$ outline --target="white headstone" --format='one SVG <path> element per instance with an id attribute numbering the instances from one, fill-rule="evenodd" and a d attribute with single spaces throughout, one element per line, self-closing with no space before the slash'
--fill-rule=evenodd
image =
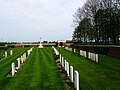
<path id="1" fill-rule="evenodd" d="M 64 68 L 64 58 L 62 56 L 62 65 Z"/>
<path id="2" fill-rule="evenodd" d="M 29 56 L 29 49 L 27 52 L 27 56 Z"/>
<path id="3" fill-rule="evenodd" d="M 94 60 L 94 56 L 92 52 L 91 55 L 91 60 Z"/>
<path id="4" fill-rule="evenodd" d="M 7 52 L 5 52 L 5 57 L 7 57 Z"/>
<path id="5" fill-rule="evenodd" d="M 74 54 L 76 51 L 76 49 L 74 49 Z"/>
<path id="6" fill-rule="evenodd" d="M 67 64 L 67 74 L 69 77 L 69 62 L 65 63 Z"/>
<path id="7" fill-rule="evenodd" d="M 21 56 L 21 63 L 23 64 L 24 63 L 23 58 L 23 56 Z"/>
<path id="8" fill-rule="evenodd" d="M 90 53 L 90 59 L 92 59 L 92 53 Z"/>
<path id="9" fill-rule="evenodd" d="M 90 59 L 90 52 L 88 52 L 88 59 Z"/>
<path id="10" fill-rule="evenodd" d="M 20 58 L 16 59 L 18 60 L 18 68 L 20 68 Z"/>
<path id="11" fill-rule="evenodd" d="M 75 76 L 74 74 L 75 81 L 75 85 L 74 83 L 76 90 L 79 90 L 79 75 L 78 71 L 75 70 Z"/>
<path id="12" fill-rule="evenodd" d="M 28 50 L 28 57 L 30 54 L 30 50 Z"/>
<path id="13" fill-rule="evenodd" d="M 83 57 L 83 51 L 81 49 L 81 54 Z"/>
<path id="14" fill-rule="evenodd" d="M 13 50 L 10 50 L 10 55 L 14 54 L 13 53 Z"/>
<path id="15" fill-rule="evenodd" d="M 12 76 L 16 75 L 15 74 L 15 63 L 13 61 L 12 66 Z"/>
<path id="16" fill-rule="evenodd" d="M 87 53 L 88 52 L 84 51 L 85 53 L 85 57 L 87 57 Z"/>
<path id="17" fill-rule="evenodd" d="M 61 53 L 60 55 L 60 64 L 61 62 Z"/>
<path id="18" fill-rule="evenodd" d="M 73 81 L 73 66 L 70 66 L 70 79 L 72 83 Z"/>
<path id="19" fill-rule="evenodd" d="M 59 55 L 59 53 L 57 49 L 55 48 L 53 48 L 55 53 L 57 54 L 55 55 Z"/>
<path id="20" fill-rule="evenodd" d="M 94 55 L 93 60 L 96 61 L 96 55 L 97 54 L 93 53 L 93 57 Z"/>
<path id="21" fill-rule="evenodd" d="M 26 53 L 24 53 L 24 55 L 25 61 L 27 58 L 26 57 Z"/>
<path id="22" fill-rule="evenodd" d="M 98 54 L 96 54 L 96 62 L 98 63 L 99 62 L 98 59 Z"/>

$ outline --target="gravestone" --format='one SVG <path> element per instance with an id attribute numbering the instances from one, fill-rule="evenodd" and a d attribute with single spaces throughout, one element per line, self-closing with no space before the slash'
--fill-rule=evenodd
<path id="1" fill-rule="evenodd" d="M 12 76 L 16 75 L 15 74 L 15 63 L 13 61 L 12 66 Z"/>
<path id="2" fill-rule="evenodd" d="M 60 64 L 61 62 L 61 53 L 60 55 Z"/>
<path id="3" fill-rule="evenodd" d="M 30 54 L 30 50 L 28 50 L 28 57 Z"/>
<path id="4" fill-rule="evenodd" d="M 10 50 L 10 55 L 14 54 L 13 53 L 13 50 Z"/>
<path id="5" fill-rule="evenodd" d="M 88 52 L 88 59 L 90 59 L 90 52 Z"/>
<path id="6" fill-rule="evenodd" d="M 87 57 L 87 52 L 85 50 L 84 53 L 85 55 L 83 56 Z"/>
<path id="7" fill-rule="evenodd" d="M 16 59 L 18 60 L 18 68 L 20 68 L 20 58 Z"/>
<path id="8" fill-rule="evenodd" d="M 96 54 L 96 62 L 98 63 L 99 62 L 98 59 L 98 54 Z"/>
<path id="9" fill-rule="evenodd" d="M 73 66 L 70 66 L 70 79 L 72 83 L 73 81 Z"/>
<path id="10" fill-rule="evenodd" d="M 62 65 L 64 68 L 64 57 L 62 57 Z"/>
<path id="11" fill-rule="evenodd" d="M 5 57 L 7 57 L 7 52 L 5 52 Z"/>
<path id="12" fill-rule="evenodd" d="M 75 85 L 74 83 L 76 90 L 79 90 L 79 75 L 78 71 L 74 70 L 76 71 L 73 73 L 75 73 L 74 77 L 75 81 L 74 80 Z"/>
<path id="13" fill-rule="evenodd" d="M 25 61 L 27 58 L 26 57 L 26 53 L 24 53 L 24 55 Z"/>
<path id="14" fill-rule="evenodd" d="M 65 63 L 68 65 L 66 65 L 67 67 L 67 74 L 69 77 L 69 62 Z"/>
<path id="15" fill-rule="evenodd" d="M 74 49 L 74 53 L 76 53 L 76 49 Z"/>
<path id="16" fill-rule="evenodd" d="M 21 56 L 21 63 L 23 64 L 24 63 L 23 56 Z"/>

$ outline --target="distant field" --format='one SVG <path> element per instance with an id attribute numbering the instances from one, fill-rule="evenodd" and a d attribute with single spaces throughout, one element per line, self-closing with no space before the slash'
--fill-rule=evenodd
<path id="1" fill-rule="evenodd" d="M 81 90 L 120 90 L 120 59 L 107 56 L 101 55 L 99 56 L 99 60 L 100 59 L 98 64 L 87 59 L 71 52 L 67 51 L 63 48 L 57 48 L 58 50 L 73 67 L 80 72 L 80 84 Z"/>
<path id="2" fill-rule="evenodd" d="M 27 61 L 24 64 L 18 73 L 16 77 L 11 77 L 13 78 L 7 77 L 2 78 L 4 77 L 2 77 L 0 81 L 0 90 L 63 90 L 63 86 L 61 77 L 60 77 L 58 69 L 54 60 L 53 55 L 52 48 L 47 48 L 41 49 L 35 48 L 32 53 L 29 57 Z M 0 76 L 2 73 L 3 72 L 0 72 Z M 2 66 L 1 68 L 3 69 Z M 15 58 L 14 56 L 13 58 Z M 7 67 L 6 65 L 5 67 Z"/>

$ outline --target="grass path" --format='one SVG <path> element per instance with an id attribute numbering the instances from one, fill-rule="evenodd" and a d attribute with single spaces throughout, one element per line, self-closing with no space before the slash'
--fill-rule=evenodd
<path id="1" fill-rule="evenodd" d="M 9 79 L 8 84 L 7 82 L 5 86 L 4 84 L 4 89 L 3 88 L 1 89 L 0 90 L 5 89 L 6 90 L 27 90 L 25 89 L 30 90 L 63 90 L 63 86 L 61 78 L 58 72 L 58 69 L 57 68 L 53 57 L 52 48 L 45 48 L 41 49 L 35 48 L 33 51 L 33 52 L 29 57 L 27 61 L 26 61 L 17 75 L 18 76 Z"/>
<path id="2" fill-rule="evenodd" d="M 100 60 L 98 65 L 97 63 L 90 61 L 92 60 L 86 60 L 88 59 L 84 58 L 72 53 L 73 52 L 66 51 L 65 49 L 61 48 L 57 48 L 59 51 L 64 56 L 69 63 L 70 61 L 70 66 L 71 64 L 74 68 L 75 69 L 79 71 L 80 73 L 80 82 L 81 90 L 119 90 L 120 88 L 120 67 L 119 69 L 120 65 L 120 59 L 114 58 L 108 56 L 100 55 Z"/>

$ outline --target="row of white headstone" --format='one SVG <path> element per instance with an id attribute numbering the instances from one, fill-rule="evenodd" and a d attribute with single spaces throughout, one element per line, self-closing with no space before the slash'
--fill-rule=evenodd
<path id="1" fill-rule="evenodd" d="M 74 82 L 74 87 L 77 89 L 75 90 L 79 90 L 80 85 L 79 80 L 79 73 L 76 69 L 74 72 L 73 66 L 70 66 L 69 62 L 66 61 L 68 60 L 64 60 L 64 56 L 63 58 L 60 53 L 59 53 L 55 47 L 53 47 L 54 52 L 57 52 L 56 55 L 59 55 L 60 58 L 59 59 L 61 64 L 64 69 L 65 67 L 65 72 L 66 70 L 67 74 L 70 78 L 71 82 Z"/>
<path id="2" fill-rule="evenodd" d="M 88 59 L 89 59 L 98 63 L 99 61 L 99 55 L 94 53 L 88 52 Z M 80 50 L 80 55 L 84 57 L 87 57 L 87 52 L 82 50 Z M 69 51 L 69 47 L 65 47 L 65 49 Z M 76 53 L 77 53 L 75 48 L 74 50 L 73 48 L 73 52 Z"/>
<path id="3" fill-rule="evenodd" d="M 74 88 L 75 86 L 76 90 L 79 90 L 80 85 L 79 80 L 79 73 L 76 69 L 74 72 L 73 66 L 70 65 L 69 62 L 68 63 L 66 59 L 64 59 L 63 55 L 62 57 L 60 53 L 60 62 L 62 65 L 63 68 L 64 66 L 66 73 L 67 71 L 67 74 L 70 78 L 71 82 L 74 82 Z"/>
<path id="4" fill-rule="evenodd" d="M 20 68 L 21 64 L 23 64 L 26 60 L 28 56 L 29 56 L 33 49 L 33 48 L 29 49 L 26 54 L 25 52 L 21 57 L 17 59 L 18 63 L 17 61 L 17 67 L 15 67 L 15 63 L 13 62 L 11 66 L 12 66 L 12 75 L 13 77 L 19 68 Z M 28 55 L 27 56 L 27 54 L 28 54 Z"/>
<path id="5" fill-rule="evenodd" d="M 53 45 L 52 47 L 56 55 L 59 55 L 59 53 L 55 47 Z"/>
<path id="6" fill-rule="evenodd" d="M 87 55 L 86 51 L 80 50 L 80 55 L 84 57 L 87 57 Z"/>
<path id="7" fill-rule="evenodd" d="M 66 50 L 71 51 L 72 51 L 72 48 L 68 47 L 65 47 Z"/>
<path id="8" fill-rule="evenodd" d="M 9 56 L 7 50 L 5 53 L 5 57 Z M 13 50 L 10 50 L 10 55 L 14 54 L 13 53 Z"/>
<path id="9" fill-rule="evenodd" d="M 88 53 L 88 59 L 90 59 L 98 63 L 99 62 L 98 59 L 98 54 L 93 53 L 89 52 Z"/>

